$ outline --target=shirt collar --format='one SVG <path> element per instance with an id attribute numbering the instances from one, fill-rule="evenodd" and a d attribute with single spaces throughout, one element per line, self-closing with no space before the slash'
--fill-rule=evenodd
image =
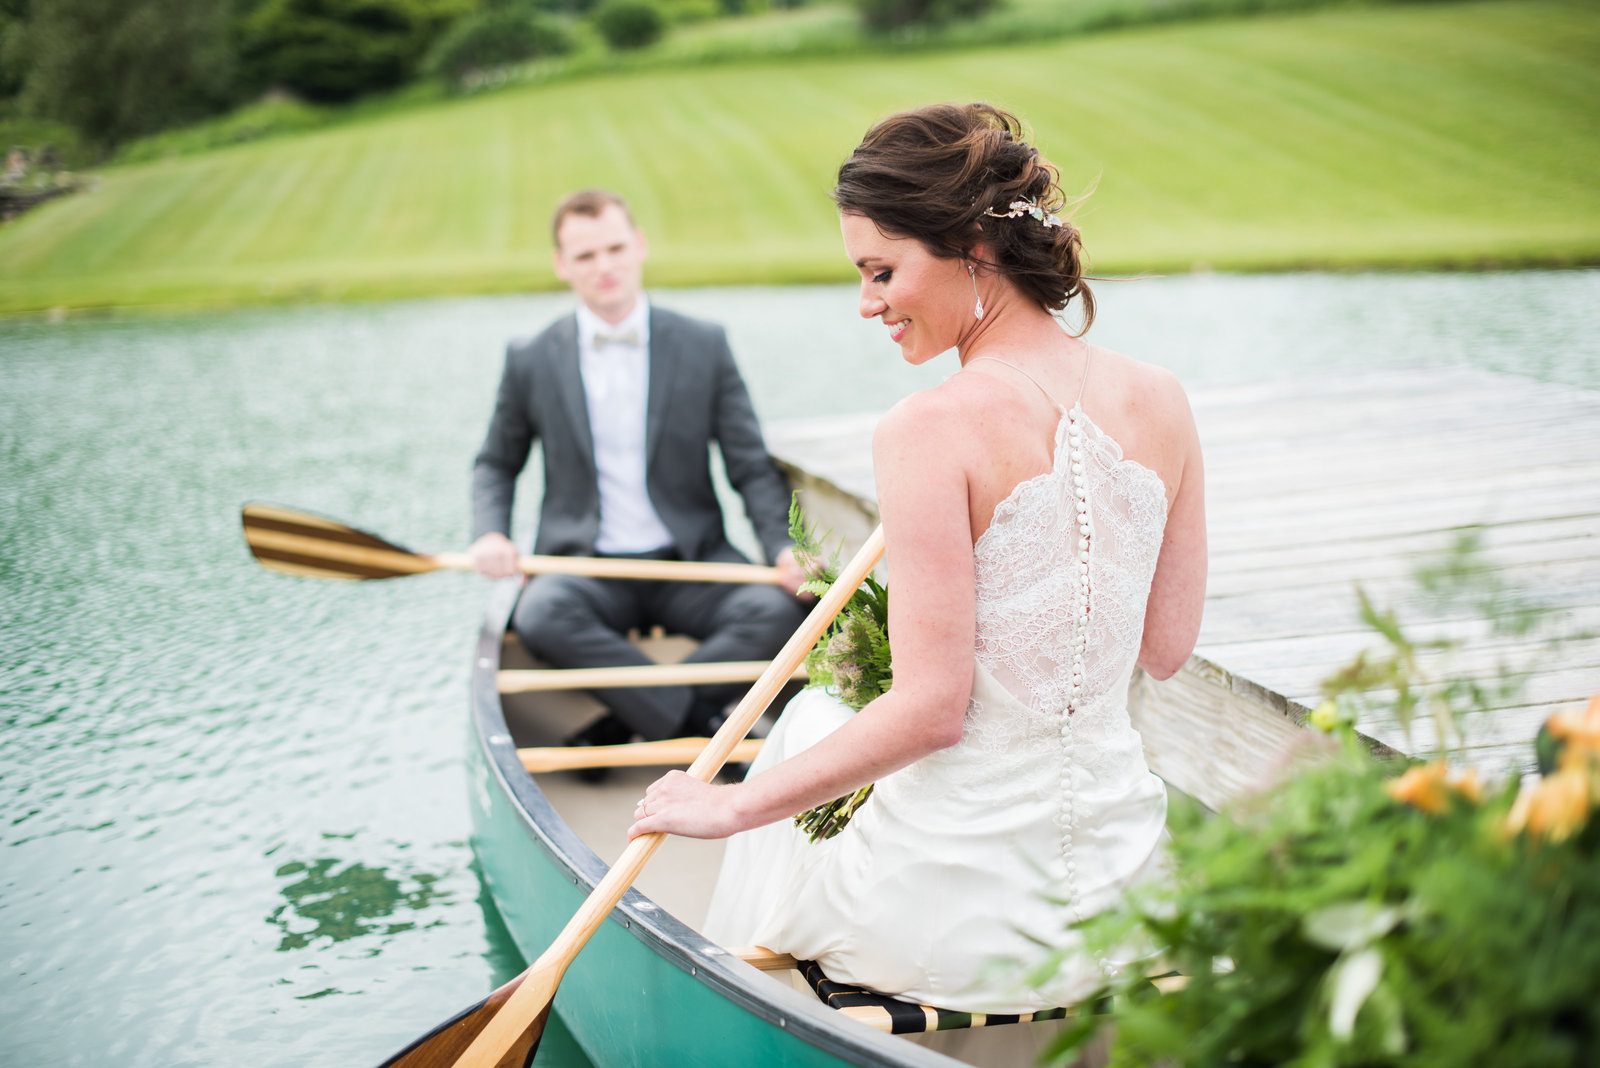
<path id="1" fill-rule="evenodd" d="M 623 320 L 616 324 L 609 324 L 580 302 L 576 310 L 577 327 L 581 344 L 585 350 L 591 349 L 593 336 L 600 331 L 610 333 L 630 329 L 636 330 L 640 339 L 641 348 L 648 350 L 649 338 L 649 300 L 642 291 L 634 308 Z"/>

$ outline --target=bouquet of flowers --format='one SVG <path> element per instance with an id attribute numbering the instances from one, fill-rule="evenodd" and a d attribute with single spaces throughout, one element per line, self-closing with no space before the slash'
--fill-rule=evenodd
<path id="1" fill-rule="evenodd" d="M 856 712 L 889 689 L 893 677 L 888 630 L 887 589 L 869 574 L 806 658 L 810 687 L 825 687 Z M 838 578 L 839 560 L 823 548 L 827 538 L 807 526 L 796 497 L 790 508 L 790 533 L 796 558 L 808 577 L 800 591 L 822 595 Z M 874 789 L 870 783 L 851 794 L 797 815 L 795 821 L 814 843 L 838 834 Z"/>

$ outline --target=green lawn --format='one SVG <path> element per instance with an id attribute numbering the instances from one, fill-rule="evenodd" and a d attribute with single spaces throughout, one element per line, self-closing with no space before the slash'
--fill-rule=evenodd
<path id="1" fill-rule="evenodd" d="M 1467 266 L 1600 263 L 1600 10 L 1593 0 L 1499 0 L 1495 2 L 1362 8 L 1137 29 L 1030 47 L 625 73 L 503 91 L 181 159 L 107 169 L 94 192 L 54 202 L 0 229 L 0 311 L 380 297 L 551 287 L 546 216 L 558 195 L 584 183 L 616 186 L 632 199 L 652 241 L 651 281 L 662 286 L 848 279 L 827 194 L 834 168 L 874 118 L 929 100 L 986 99 L 1018 109 L 1071 188 L 1099 187 L 1080 215 L 1099 272 L 1382 266 Z"/>

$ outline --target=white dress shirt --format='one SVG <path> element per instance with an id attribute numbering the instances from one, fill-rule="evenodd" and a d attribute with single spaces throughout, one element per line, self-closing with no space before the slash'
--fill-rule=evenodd
<path id="1" fill-rule="evenodd" d="M 613 327 L 580 303 L 577 312 L 580 364 L 593 442 L 599 493 L 600 523 L 595 550 L 604 553 L 632 553 L 653 551 L 673 545 L 673 538 L 651 503 L 646 486 L 646 427 L 649 380 L 649 304 L 643 294 L 629 316 Z M 614 340 L 597 342 L 596 333 L 613 334 L 631 331 L 637 334 L 637 344 Z"/>

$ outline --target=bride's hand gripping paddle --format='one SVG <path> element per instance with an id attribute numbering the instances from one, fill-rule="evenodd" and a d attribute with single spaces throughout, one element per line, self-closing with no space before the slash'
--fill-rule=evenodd
<path id="1" fill-rule="evenodd" d="M 472 558 L 466 553 L 419 554 L 332 519 L 281 506 L 252 501 L 241 510 L 245 539 L 254 557 L 266 568 L 297 575 L 346 580 L 386 579 L 441 570 L 473 570 Z M 531 555 L 518 557 L 518 569 L 527 574 L 574 574 L 600 578 L 782 584 L 779 568 L 732 563 Z"/>
<path id="2" fill-rule="evenodd" d="M 549 948 L 522 974 L 407 1047 L 384 1064 L 383 1068 L 520 1068 L 533 1061 L 557 988 L 566 970 L 627 890 L 666 836 L 660 832 L 635 837 L 605 877 L 596 886 Z M 690 776 L 709 782 L 875 566 L 885 550 L 881 525 L 874 531 L 709 742 L 688 770 Z"/>

